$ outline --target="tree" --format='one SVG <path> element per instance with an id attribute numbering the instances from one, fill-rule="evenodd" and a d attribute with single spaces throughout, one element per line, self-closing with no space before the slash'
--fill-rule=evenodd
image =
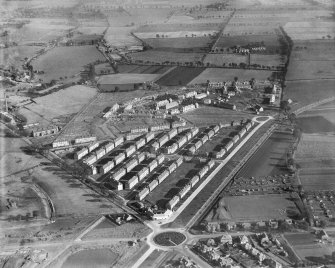
<path id="1" fill-rule="evenodd" d="M 156 34 L 156 38 L 159 38 L 161 36 L 158 34 Z"/>

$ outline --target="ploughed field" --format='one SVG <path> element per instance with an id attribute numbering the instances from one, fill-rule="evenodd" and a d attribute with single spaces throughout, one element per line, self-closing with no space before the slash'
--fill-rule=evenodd
<path id="1" fill-rule="evenodd" d="M 205 68 L 201 68 L 183 67 L 178 66 L 166 74 L 158 80 L 157 79 L 156 83 L 163 86 L 177 86 L 186 85 L 205 70 Z"/>

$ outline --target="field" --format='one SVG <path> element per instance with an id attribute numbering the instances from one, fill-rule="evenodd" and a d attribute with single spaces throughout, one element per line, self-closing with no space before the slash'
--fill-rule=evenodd
<path id="1" fill-rule="evenodd" d="M 306 80 L 286 81 L 286 87 L 284 90 L 284 99 L 291 99 L 296 103 L 292 105 L 292 110 L 295 110 L 306 105 L 331 97 L 335 96 L 334 79 L 327 79 L 321 80 L 316 79 L 314 80 Z"/>
<path id="2" fill-rule="evenodd" d="M 333 178 L 334 173 L 335 169 L 335 161 L 334 163 L 335 155 L 335 137 L 321 134 L 306 134 L 304 133 L 298 146 L 296 154 L 296 161 L 301 169 L 299 175 L 302 184 L 305 190 L 331 190 L 335 189 L 335 184 Z"/>
<path id="3" fill-rule="evenodd" d="M 71 256 L 67 258 L 65 262 L 62 266 L 62 268 L 67 268 L 79 266 L 85 268 L 85 267 L 89 268 L 93 266 L 96 267 L 104 267 L 112 265 L 117 261 L 118 254 L 115 253 L 111 250 L 107 248 L 100 248 L 102 249 L 97 249 L 83 250 L 71 255 Z"/>
<path id="4" fill-rule="evenodd" d="M 59 137 L 60 138 L 71 138 L 80 136 L 85 135 L 96 135 L 98 139 L 109 138 L 114 137 L 114 134 L 103 125 L 101 120 L 96 120 L 105 108 L 112 105 L 116 103 L 122 103 L 130 100 L 131 99 L 138 98 L 142 97 L 146 95 L 151 95 L 150 91 L 136 90 L 138 91 L 126 92 L 117 92 L 112 94 L 108 93 L 101 93 L 97 95 L 95 99 L 91 102 L 78 114 L 75 117 L 63 130 Z"/>
<path id="5" fill-rule="evenodd" d="M 321 81 L 319 82 L 322 83 L 322 79 L 335 79 L 335 75 L 333 70 L 335 69 L 335 60 L 319 61 L 321 60 L 311 60 L 307 61 L 303 60 L 294 60 L 290 61 L 289 70 L 287 76 L 287 81 L 293 80 L 312 80 L 316 79 Z"/>
<path id="6" fill-rule="evenodd" d="M 255 35 L 225 36 L 221 36 L 216 44 L 216 48 L 220 49 L 223 48 L 225 49 L 230 48 L 236 46 L 245 46 L 249 44 L 258 43 L 259 43 L 263 42 L 267 49 L 267 52 L 271 52 L 269 51 L 276 52 L 277 49 L 278 51 L 277 53 L 279 53 L 279 47 L 280 48 L 278 40 L 278 36 L 274 34 L 270 34 L 272 35 Z"/>
<path id="7" fill-rule="evenodd" d="M 114 72 L 114 70 L 112 66 L 108 63 L 105 63 L 101 64 L 95 65 L 95 71 L 96 75 L 107 74 L 113 74 Z"/>
<path id="8" fill-rule="evenodd" d="M 157 24 L 143 25 L 139 27 L 136 31 L 136 33 L 140 33 L 161 32 L 173 32 L 177 29 L 180 31 L 206 31 L 217 30 L 220 28 L 220 24 L 212 23 L 208 23 L 200 24 L 202 23 L 194 24 L 184 24 L 186 23 L 180 24 L 173 24 L 169 23 L 171 24 Z"/>
<path id="9" fill-rule="evenodd" d="M 133 73 L 152 74 L 163 74 L 168 71 L 171 67 L 167 66 L 156 66 L 138 65 L 132 65 L 120 64 L 116 66 L 119 73 Z"/>
<path id="10" fill-rule="evenodd" d="M 105 38 L 107 44 L 110 45 L 119 47 L 135 45 L 141 45 L 140 41 L 133 36 L 131 35 L 131 31 L 135 29 L 134 27 L 114 26 L 110 27 L 108 27 L 107 31 L 104 37 L 104 40 Z M 128 21 L 129 23 L 129 19 L 128 17 Z"/>
<path id="11" fill-rule="evenodd" d="M 244 118 L 249 117 L 246 113 L 216 107 L 204 106 L 200 106 L 199 108 L 191 111 L 189 111 L 181 115 L 181 117 L 185 119 L 189 122 L 197 126 L 197 127 L 208 126 L 208 124 L 227 123 L 231 123 L 231 121 L 236 120 L 240 120 Z"/>
<path id="12" fill-rule="evenodd" d="M 319 238 L 318 240 L 317 236 L 311 233 L 304 233 L 300 234 L 297 233 L 293 234 L 286 234 L 285 237 L 288 242 L 292 245 L 295 252 L 300 258 L 304 260 L 312 263 L 323 264 L 327 264 L 329 261 L 334 262 L 333 253 L 335 251 L 335 247 L 327 242 L 323 243 L 318 243 Z"/>
<path id="13" fill-rule="evenodd" d="M 307 21 L 289 22 L 285 24 L 284 28 L 288 35 L 294 40 L 301 40 L 326 39 L 334 38 L 334 27 L 335 25 L 333 21 L 322 20 L 320 21 Z"/>
<path id="14" fill-rule="evenodd" d="M 250 65 L 256 64 L 272 67 L 280 66 L 282 67 L 284 66 L 286 61 L 286 57 L 285 56 L 275 55 L 267 55 L 255 54 L 251 54 L 250 57 Z"/>
<path id="15" fill-rule="evenodd" d="M 234 69 L 214 68 L 208 68 L 199 75 L 188 84 L 199 84 L 206 83 L 208 79 L 209 80 L 213 82 L 228 81 L 233 81 L 234 77 L 239 77 L 237 78 L 241 81 L 248 81 L 252 78 L 255 78 L 257 80 L 266 80 L 271 77 L 272 73 L 271 71 L 248 70 L 238 69 Z"/>
<path id="16" fill-rule="evenodd" d="M 247 56 L 243 55 L 235 54 L 207 54 L 207 55 L 204 60 L 204 64 L 207 66 L 215 66 L 219 67 L 224 66 L 230 66 L 231 63 L 236 63 L 238 66 L 241 63 L 247 64 Z"/>
<path id="17" fill-rule="evenodd" d="M 227 221 L 231 220 L 236 222 L 245 221 L 255 221 L 275 219 L 284 219 L 288 217 L 293 216 L 300 214 L 300 213 L 290 195 L 279 195 L 274 194 L 270 195 L 249 196 L 229 197 L 224 197 L 223 200 L 229 216 L 228 218 L 222 217 L 222 215 L 227 216 L 227 214 L 221 212 L 220 209 L 214 209 L 207 215 L 206 220 L 209 221 Z"/>
<path id="18" fill-rule="evenodd" d="M 127 223 L 120 225 L 120 226 L 110 221 L 109 219 L 105 218 L 103 222 L 102 222 L 95 228 L 83 237 L 84 242 L 85 241 L 108 238 L 109 239 L 127 238 L 129 239 L 140 238 L 144 237 L 152 231 L 148 227 L 141 223 L 136 221 Z"/>
<path id="19" fill-rule="evenodd" d="M 274 132 L 269 138 L 259 149 L 247 163 L 243 167 L 238 173 L 235 177 L 263 177 L 284 174 L 288 173 L 285 161 L 286 153 L 293 141 L 292 139 L 292 135 L 288 133 Z"/>
<path id="20" fill-rule="evenodd" d="M 71 47 L 56 47 L 49 51 L 32 62 L 34 70 L 42 70 L 46 73 L 35 76 L 38 79 L 42 79 L 43 82 L 49 82 L 52 80 L 61 80 L 65 82 L 70 81 L 75 81 L 80 79 L 80 72 L 85 65 L 99 61 L 105 61 L 105 59 L 101 53 L 97 50 L 95 46 L 75 46 Z"/>
<path id="21" fill-rule="evenodd" d="M 138 258 L 147 250 L 148 246 L 141 242 L 131 247 L 127 242 L 123 241 L 118 242 L 114 241 L 108 244 L 103 246 L 99 245 L 94 246 L 90 248 L 86 246 L 71 247 L 70 251 L 70 255 L 61 263 L 60 262 L 57 264 L 53 263 L 54 267 L 59 268 L 82 267 L 98 267 L 96 268 L 111 267 L 116 268 L 131 267 Z"/>
<path id="22" fill-rule="evenodd" d="M 87 86 L 77 85 L 78 86 L 73 86 L 42 97 L 35 98 L 34 101 L 36 103 L 29 104 L 24 107 L 20 108 L 19 113 L 27 118 L 27 123 L 31 123 L 40 122 L 40 124 L 46 124 L 50 122 L 52 118 L 68 114 L 72 114 L 77 112 L 91 99 L 96 95 L 96 89 Z"/>
<path id="23" fill-rule="evenodd" d="M 178 66 L 156 81 L 157 84 L 164 86 L 177 86 L 186 85 L 205 70 L 204 68 L 200 68 L 180 67 Z"/>
<path id="24" fill-rule="evenodd" d="M 154 50 L 158 51 L 165 50 L 163 51 L 180 52 L 207 52 L 209 51 L 214 40 L 209 37 L 183 37 L 181 38 L 158 38 L 144 39 L 143 41 L 147 44 L 151 46 Z"/>
<path id="25" fill-rule="evenodd" d="M 39 42 L 46 43 L 55 39 L 61 36 L 65 35 L 67 30 L 73 27 L 69 24 L 67 19 L 43 18 L 30 18 L 28 22 L 23 27 L 18 29 L 16 28 L 10 29 L 10 33 L 11 41 L 21 44 L 25 44 Z"/>
<path id="26" fill-rule="evenodd" d="M 29 58 L 33 57 L 36 53 L 42 49 L 42 47 L 34 46 L 13 46 L 15 47 L 4 48 L 0 50 L 2 60 L 0 66 L 3 66 L 8 68 L 8 66 L 13 66 L 20 69 L 22 68 L 20 68 L 24 62 L 25 57 Z"/>
<path id="27" fill-rule="evenodd" d="M 148 63 L 157 64 L 155 63 L 161 64 L 165 62 L 175 63 L 176 65 L 179 61 L 179 63 L 192 62 L 193 64 L 199 61 L 201 61 L 204 55 L 203 53 L 178 53 L 167 51 L 159 51 L 147 50 L 147 51 L 128 54 L 132 61 L 136 63 L 138 62 L 141 63 Z"/>

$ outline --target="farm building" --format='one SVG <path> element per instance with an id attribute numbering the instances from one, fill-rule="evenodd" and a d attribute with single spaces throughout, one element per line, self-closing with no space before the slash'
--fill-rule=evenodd
<path id="1" fill-rule="evenodd" d="M 101 91 L 109 92 L 120 91 L 127 91 L 136 90 L 142 88 L 144 88 L 146 83 L 149 82 L 154 82 L 158 75 L 156 74 L 132 74 L 129 73 L 125 74 L 114 74 L 101 76 L 97 83 L 98 87 Z"/>

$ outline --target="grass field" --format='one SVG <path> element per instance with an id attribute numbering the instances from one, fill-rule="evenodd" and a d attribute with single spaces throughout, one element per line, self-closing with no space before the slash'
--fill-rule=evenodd
<path id="1" fill-rule="evenodd" d="M 232 54 L 207 54 L 207 55 L 204 60 L 204 63 L 205 65 L 210 64 L 210 66 L 220 66 L 218 67 L 224 66 L 228 66 L 230 62 L 231 63 L 236 63 L 238 66 L 240 63 L 244 63 L 247 64 L 247 57 L 246 55 Z"/>
<path id="2" fill-rule="evenodd" d="M 75 247 L 70 248 L 70 255 L 68 254 L 63 262 L 54 267 L 60 268 L 81 267 L 98 267 L 96 268 L 111 267 L 115 268 L 132 267 L 133 263 L 149 248 L 145 243 L 141 242 L 131 247 L 127 242 L 123 241 L 119 242 L 115 241 L 111 241 L 108 245 L 102 246 L 97 245 L 90 248 L 88 245 Z"/>
<path id="3" fill-rule="evenodd" d="M 266 80 L 270 77 L 271 77 L 272 72 L 270 71 L 249 70 L 237 69 L 212 68 L 207 68 L 202 73 L 192 80 L 189 84 L 197 84 L 206 83 L 208 79 L 209 80 L 213 82 L 227 81 L 228 80 L 233 81 L 234 77 L 239 77 L 237 78 L 241 81 L 248 81 L 252 78 L 255 78 L 257 80 Z"/>
<path id="4" fill-rule="evenodd" d="M 105 267 L 117 262 L 118 254 L 117 254 L 108 248 L 102 248 L 98 249 L 92 249 L 82 250 L 73 254 L 66 259 L 65 263 L 63 263 L 62 268 L 81 267 L 85 268 L 89 268 L 93 266 L 96 267 Z"/>
<path id="5" fill-rule="evenodd" d="M 285 24 L 284 28 L 288 35 L 294 40 L 308 40 L 319 39 L 321 40 L 327 38 L 328 34 L 332 39 L 334 36 L 334 27 L 335 25 L 333 21 L 321 20 L 317 21 L 303 21 L 289 22 Z"/>
<path id="6" fill-rule="evenodd" d="M 275 55 L 267 55 L 255 54 L 251 54 L 250 61 L 250 65 L 257 64 L 271 67 L 274 66 L 284 66 L 286 61 L 286 57 L 285 56 Z"/>
<path id="7" fill-rule="evenodd" d="M 137 221 L 127 223 L 120 225 L 120 226 L 110 221 L 109 219 L 105 218 L 103 222 L 102 222 L 95 228 L 83 237 L 83 241 L 88 241 L 92 239 L 99 239 L 107 238 L 111 239 L 124 238 L 140 238 L 144 237 L 152 231 L 148 227 L 141 223 Z"/>
<path id="8" fill-rule="evenodd" d="M 61 76 L 64 82 L 68 81 L 79 80 L 80 78 L 80 72 L 86 64 L 92 63 L 98 60 L 105 61 L 105 59 L 101 53 L 97 50 L 95 46 L 74 46 L 72 47 L 56 47 L 32 62 L 34 70 L 42 70 L 46 73 L 35 76 L 37 79 L 41 79 L 45 82 L 49 82 L 54 79 L 59 81 Z"/>
<path id="9" fill-rule="evenodd" d="M 143 41 L 152 47 L 154 50 L 159 51 L 164 50 L 162 51 L 181 52 L 207 52 L 209 51 L 214 40 L 212 38 L 208 37 L 193 37 L 185 38 L 187 37 L 184 37 L 180 38 L 156 38 L 144 39 Z"/>
<path id="10" fill-rule="evenodd" d="M 237 111 L 215 107 L 207 106 L 200 106 L 199 108 L 188 112 L 181 115 L 181 117 L 185 119 L 191 123 L 197 126 L 197 127 L 208 126 L 208 124 L 227 123 L 231 123 L 231 121 L 236 120 L 240 120 L 247 117 L 247 118 L 251 117 L 251 116 L 245 113 Z"/>
<path id="11" fill-rule="evenodd" d="M 117 67 L 119 73 L 133 73 L 152 74 L 162 74 L 168 71 L 171 67 L 167 66 L 159 66 L 135 65 L 119 64 Z"/>
<path id="12" fill-rule="evenodd" d="M 216 209 L 212 211 L 207 215 L 206 220 L 211 221 L 215 221 L 219 220 L 227 221 L 231 220 L 236 222 L 243 221 L 255 221 L 275 219 L 284 219 L 290 216 L 299 215 L 300 213 L 290 195 L 281 195 L 274 194 L 270 195 L 249 196 L 229 197 L 224 197 L 223 199 L 228 212 L 230 214 L 230 218 L 226 219 L 221 219 L 217 217 L 217 213 L 222 213 Z M 263 209 L 258 209 L 261 207 Z"/>
<path id="13" fill-rule="evenodd" d="M 42 49 L 42 47 L 34 46 L 16 46 L 12 47 L 6 48 L 1 49 L 1 54 L 2 62 L 1 60 L 0 66 L 15 66 L 15 67 L 20 69 L 21 65 L 24 63 L 24 59 L 27 57 L 28 58 L 33 57 L 36 53 Z"/>
<path id="14" fill-rule="evenodd" d="M 184 32 L 191 31 L 205 31 L 218 30 L 220 26 L 220 24 L 214 23 L 206 23 L 188 24 L 182 23 L 184 24 L 159 24 L 143 25 L 139 27 L 136 31 L 136 33 L 141 33 L 162 32 L 172 32 L 176 31 L 177 28 L 178 30 L 179 31 L 186 31 Z"/>
<path id="15" fill-rule="evenodd" d="M 321 80 L 306 80 L 286 81 L 286 87 L 284 90 L 284 100 L 289 98 L 297 103 L 292 106 L 292 110 L 295 110 L 303 106 L 331 97 L 335 96 L 334 79 L 323 79 L 325 80 L 319 79 Z"/>
<path id="16" fill-rule="evenodd" d="M 294 60 L 290 61 L 289 70 L 286 77 L 287 81 L 294 80 L 311 80 L 315 79 L 320 80 L 320 83 L 322 83 L 322 79 L 335 79 L 335 75 L 333 70 L 335 69 L 335 60 L 319 61 L 321 60 L 311 60 L 307 61 L 303 60 Z"/>
<path id="17" fill-rule="evenodd" d="M 27 123 L 33 123 L 41 121 L 45 123 L 50 122 L 52 118 L 68 114 L 72 114 L 78 112 L 81 108 L 85 104 L 96 95 L 97 90 L 95 88 L 79 85 L 73 86 L 67 88 L 45 96 L 36 98 L 34 99 L 35 103 L 29 104 L 24 107 L 20 108 L 19 113 L 27 118 Z"/>
<path id="18" fill-rule="evenodd" d="M 161 51 L 147 50 L 147 51 L 128 54 L 132 61 L 136 63 L 136 62 L 151 63 L 156 63 L 161 64 L 165 62 L 177 63 L 177 62 L 181 63 L 188 62 L 196 62 L 201 61 L 204 55 L 203 53 L 179 53 L 167 51 Z"/>
<path id="19" fill-rule="evenodd" d="M 204 68 L 200 68 L 180 67 L 179 66 L 174 69 L 155 82 L 158 84 L 164 86 L 171 86 L 186 85 L 205 70 Z"/>
<path id="20" fill-rule="evenodd" d="M 264 42 L 264 44 L 267 48 L 272 49 L 279 49 L 279 47 L 278 36 L 274 34 L 270 35 L 259 35 L 255 34 L 257 35 L 226 36 L 221 36 L 217 43 L 216 42 L 216 46 L 218 49 L 225 48 L 230 48 L 234 46 L 245 46 L 249 44 L 256 43 Z"/>

